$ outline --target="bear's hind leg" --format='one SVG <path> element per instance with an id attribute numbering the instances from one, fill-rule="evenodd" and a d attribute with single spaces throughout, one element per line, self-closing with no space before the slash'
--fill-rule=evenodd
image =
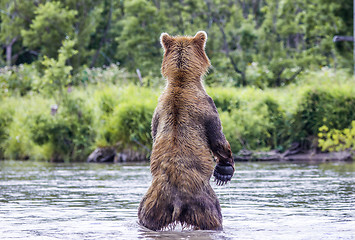
<path id="1" fill-rule="evenodd" d="M 154 199 L 146 195 L 141 202 L 139 207 L 138 212 L 139 223 L 145 227 L 154 231 L 161 230 L 169 226 L 173 222 L 172 217 L 174 208 L 168 201 L 160 199 Z"/>
<path id="2" fill-rule="evenodd" d="M 221 210 L 219 202 L 217 198 L 197 198 L 192 200 L 183 205 L 181 210 L 180 219 L 179 219 L 182 225 L 186 225 L 194 227 L 197 230 L 223 230 L 222 223 L 222 217 Z"/>

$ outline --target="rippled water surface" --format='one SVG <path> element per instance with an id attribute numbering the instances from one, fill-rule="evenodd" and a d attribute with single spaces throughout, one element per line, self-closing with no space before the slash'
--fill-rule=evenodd
<path id="1" fill-rule="evenodd" d="M 355 239 L 355 163 L 327 163 L 314 165 L 302 164 L 268 163 L 236 163 L 236 174 L 230 184 L 221 187 L 211 183 L 220 200 L 224 222 L 224 231 L 194 231 L 177 229 L 173 231 L 154 232 L 143 229 L 137 222 L 137 209 L 140 201 L 150 184 L 151 178 L 148 165 L 144 164 L 133 165 L 121 164 L 112 165 L 79 163 L 71 164 L 62 164 L 7 161 L 0 161 L 0 239 L 7 239 Z"/>

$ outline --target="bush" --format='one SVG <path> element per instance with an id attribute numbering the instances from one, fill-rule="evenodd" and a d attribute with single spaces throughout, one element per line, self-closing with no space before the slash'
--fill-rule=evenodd
<path id="1" fill-rule="evenodd" d="M 108 124 L 108 131 L 105 132 L 105 138 L 108 142 L 115 143 L 119 142 L 122 149 L 127 148 L 131 148 L 138 149 L 140 148 L 151 149 L 151 121 L 154 109 L 154 105 L 145 103 L 138 103 L 134 104 L 130 103 L 121 103 L 115 110 L 112 116 L 111 120 Z"/>
<path id="2" fill-rule="evenodd" d="M 259 89 L 252 88 L 238 89 L 220 89 L 208 89 L 209 94 L 213 99 L 219 111 L 225 135 L 232 147 L 232 151 L 236 153 L 242 148 L 253 149 L 285 148 L 288 143 L 285 139 L 287 139 L 288 133 L 286 126 L 286 114 L 277 101 L 269 94 Z"/>
<path id="3" fill-rule="evenodd" d="M 8 67 L 0 68 L 0 92 L 1 90 L 0 96 L 2 95 L 9 96 L 14 94 L 18 94 L 22 97 L 32 90 L 32 84 L 39 78 L 39 74 L 34 64 L 30 65 L 23 65 Z"/>
<path id="4" fill-rule="evenodd" d="M 101 68 L 85 68 L 75 75 L 73 79 L 73 85 L 82 85 L 86 86 L 90 84 L 115 84 L 126 85 L 130 83 L 138 82 L 138 77 L 135 75 L 127 72 L 124 68 L 120 68 L 118 63 L 116 64 L 112 64 L 108 66 L 105 66 Z"/>
<path id="5" fill-rule="evenodd" d="M 298 108 L 295 114 L 292 128 L 294 133 L 293 139 L 298 140 L 305 140 L 310 136 L 317 136 L 319 128 L 324 125 L 332 129 L 343 129 L 350 126 L 351 121 L 355 119 L 355 113 L 354 109 L 355 103 L 355 95 L 344 88 L 333 87 L 332 89 L 325 89 L 321 88 L 309 90 L 305 92 Z"/>
<path id="6" fill-rule="evenodd" d="M 265 118 L 269 120 L 269 125 L 267 128 L 270 137 L 265 139 L 266 146 L 269 146 L 274 149 L 283 150 L 291 143 L 289 142 L 290 136 L 290 132 L 289 127 L 288 120 L 286 116 L 286 112 L 280 105 L 277 101 L 269 96 L 266 96 L 261 105 L 265 104 L 267 110 Z"/>
<path id="7" fill-rule="evenodd" d="M 257 102 L 250 102 L 244 106 L 231 112 L 231 116 L 236 126 L 237 135 L 243 148 L 251 149 L 262 149 L 279 148 L 283 149 L 285 146 L 285 142 L 281 141 L 285 138 L 283 131 L 279 131 L 280 129 L 284 129 L 284 113 L 275 101 L 267 97 L 265 99 L 261 99 Z M 234 149 L 235 153 L 241 149 Z"/>
<path id="8" fill-rule="evenodd" d="M 0 159 L 3 159 L 4 157 L 5 146 L 4 145 L 5 141 L 9 138 L 8 128 L 11 123 L 13 120 L 13 110 L 8 108 L 3 108 L 3 106 L 1 106 L 0 109 Z"/>
<path id="9" fill-rule="evenodd" d="M 54 101 L 46 94 L 33 92 L 19 98 L 17 93 L 13 96 L 1 96 L 0 109 L 0 157 L 16 159 L 34 159 L 74 161 L 85 160 L 91 151 L 97 147 L 115 147 L 119 150 L 132 150 L 147 154 L 151 148 L 151 118 L 162 90 L 155 88 L 140 87 L 124 83 L 125 76 L 117 74 L 122 71 L 112 65 L 112 69 L 102 70 L 102 81 L 98 80 L 99 76 L 92 76 L 94 83 L 84 87 L 72 87 L 71 92 L 66 93 L 56 115 L 50 115 L 50 105 Z M 347 80 L 344 74 L 335 75 L 327 68 L 316 74 L 307 72 L 302 75 L 298 82 L 279 89 L 235 88 L 219 87 L 207 88 L 207 91 L 214 101 L 220 114 L 224 133 L 231 146 L 234 153 L 246 147 L 251 150 L 272 149 L 276 148 L 283 151 L 291 143 L 295 141 L 306 141 L 316 138 L 320 127 L 324 125 L 331 129 L 345 129 L 340 132 L 330 130 L 331 135 L 323 140 L 331 139 L 333 145 L 335 140 L 333 136 L 341 137 L 350 126 L 351 122 L 355 120 L 355 114 L 353 110 L 355 105 L 355 90 L 353 80 Z M 110 71 L 116 72 L 111 77 Z M 303 78 L 309 78 L 308 82 Z"/>
<path id="10" fill-rule="evenodd" d="M 97 142 L 99 146 L 117 146 L 120 150 L 127 149 L 150 152 L 152 142 L 151 135 L 151 121 L 153 113 L 157 103 L 157 96 L 150 89 L 144 88 L 138 88 L 133 86 L 129 86 L 122 91 L 119 97 L 119 102 L 111 114 L 102 116 L 105 121 L 100 131 L 101 133 Z"/>
<path id="11" fill-rule="evenodd" d="M 217 88 L 211 89 L 213 88 L 208 88 L 207 90 L 209 95 L 213 100 L 216 106 L 219 110 L 220 111 L 225 112 L 231 112 L 232 109 L 239 108 L 240 104 L 240 96 L 239 91 L 233 88 L 230 89 L 226 88 Z"/>
<path id="12" fill-rule="evenodd" d="M 35 143 L 41 145 L 45 145 L 49 155 L 52 161 L 81 161 L 86 159 L 92 149 L 95 137 L 95 131 L 93 128 L 93 119 L 92 112 L 85 105 L 82 99 L 68 98 L 64 103 L 55 116 L 52 116 L 48 114 L 35 116 L 30 129 L 32 138 Z"/>
<path id="13" fill-rule="evenodd" d="M 30 158 L 37 159 L 44 159 L 45 157 L 42 149 L 34 143 L 31 136 L 30 127 L 34 115 L 44 114 L 47 109 L 49 114 L 49 105 L 47 105 L 48 101 L 37 96 L 30 96 L 28 95 L 22 98 L 14 97 L 5 98 L 5 104 L 0 104 L 0 112 L 7 113 L 9 117 L 4 130 L 6 138 L 1 143 L 1 147 L 3 151 L 3 157 L 7 159 L 26 159 Z"/>
<path id="14" fill-rule="evenodd" d="M 334 129 L 328 130 L 330 129 L 326 126 L 322 126 L 319 130 L 318 136 L 319 138 L 318 142 L 323 151 L 341 151 L 349 149 L 355 150 L 355 119 L 351 124 L 351 128 L 346 128 L 342 130 Z"/>
<path id="15" fill-rule="evenodd" d="M 121 91 L 113 86 L 114 85 L 108 85 L 110 86 L 100 89 L 94 93 L 94 98 L 95 104 L 97 104 L 100 112 L 97 114 L 104 116 L 110 116 L 113 112 L 114 108 L 118 105 L 120 96 L 121 95 Z"/>

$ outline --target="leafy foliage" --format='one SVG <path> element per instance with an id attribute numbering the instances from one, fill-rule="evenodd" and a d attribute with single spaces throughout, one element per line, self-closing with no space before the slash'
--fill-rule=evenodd
<path id="1" fill-rule="evenodd" d="M 93 124 L 93 117 L 91 111 L 84 107 L 82 99 L 73 99 L 71 98 L 66 100 L 67 101 L 63 108 L 54 116 L 50 116 L 49 114 L 33 115 L 33 121 L 30 126 L 31 136 L 35 143 L 41 145 L 46 145 L 48 153 L 47 153 L 53 161 L 69 161 L 72 159 L 81 160 L 85 160 L 90 152 L 95 136 L 95 132 L 92 128 Z"/>
<path id="2" fill-rule="evenodd" d="M 9 110 L 11 109 L 4 108 L 0 108 L 0 159 L 4 157 L 4 153 L 5 149 L 4 142 L 8 139 L 9 135 L 8 130 L 9 132 L 9 126 L 11 123 L 13 119 L 13 111 Z"/>
<path id="3" fill-rule="evenodd" d="M 285 148 L 289 143 L 287 140 L 289 139 L 286 121 L 286 117 L 285 112 L 275 98 L 257 89 L 251 88 L 247 88 L 242 90 L 218 89 L 209 90 L 212 98 L 214 99 L 216 106 L 219 110 L 224 131 L 226 137 L 230 142 L 233 151 L 237 152 L 241 149 L 257 149 L 278 148 L 281 150 Z"/>
<path id="4" fill-rule="evenodd" d="M 42 63 L 45 67 L 44 74 L 41 80 L 35 83 L 38 90 L 43 91 L 48 94 L 54 97 L 58 106 L 63 101 L 65 101 L 67 97 L 67 93 L 65 89 L 71 81 L 71 74 L 72 66 L 67 66 L 66 63 L 68 59 L 77 53 L 77 51 L 73 49 L 75 42 L 74 40 L 63 40 L 63 45 L 59 50 L 58 59 L 56 60 L 52 58 L 44 57 Z"/>
<path id="5" fill-rule="evenodd" d="M 0 136 L 0 155 L 6 158 L 27 159 L 36 159 L 73 161 L 84 160 L 92 150 L 99 146 L 104 147 L 115 147 L 119 150 L 126 149 L 141 151 L 148 153 L 151 147 L 150 125 L 153 112 L 162 89 L 143 87 L 125 83 L 126 72 L 122 71 L 121 77 L 116 66 L 103 70 L 96 69 L 94 73 L 89 73 L 91 80 L 87 82 L 87 86 L 77 85 L 73 89 L 62 102 L 56 115 L 50 115 L 50 105 L 54 102 L 48 95 L 32 92 L 21 97 L 15 95 L 3 96 L 6 100 L 0 102 L 0 119 L 1 129 Z M 303 74 L 299 84 L 292 84 L 280 89 L 266 88 L 262 90 L 254 87 L 238 88 L 225 88 L 219 87 L 207 88 L 207 92 L 214 100 L 220 114 L 223 130 L 235 154 L 242 148 L 253 149 L 274 149 L 285 150 L 293 141 L 305 141 L 311 137 L 315 138 L 319 132 L 319 128 L 324 125 L 329 126 L 333 129 L 351 129 L 350 124 L 355 118 L 353 109 L 355 93 L 353 79 L 338 71 L 334 80 L 334 72 L 324 68 L 322 72 Z M 112 74 L 117 74 L 118 79 L 113 80 Z"/>
<path id="6" fill-rule="evenodd" d="M 35 1 L 13 0 L 2 0 L 0 4 L 0 67 L 0 140 L 0 155 L 9 158 L 28 158 L 62 160 L 83 160 L 89 150 L 99 146 L 112 146 L 135 149 L 150 148 L 150 121 L 163 81 L 160 74 L 162 51 L 159 41 L 161 31 L 174 35 L 193 35 L 200 30 L 205 30 L 208 34 L 206 50 L 213 66 L 205 81 L 220 113 L 225 132 L 234 152 L 244 148 L 258 149 L 277 148 L 282 150 L 293 141 L 306 141 L 317 136 L 320 127 L 324 125 L 331 129 L 350 129 L 350 124 L 355 118 L 353 107 L 355 103 L 354 84 L 346 73 L 352 70 L 352 43 L 346 42 L 332 43 L 333 35 L 352 35 L 352 3 L 346 0 L 333 1 L 325 0 L 248 0 L 244 1 L 222 0 L 174 0 L 170 1 L 150 0 L 89 0 L 39 0 Z M 339 137 L 345 134 L 339 130 L 329 130 L 330 135 L 324 140 L 324 144 L 335 135 Z M 60 107 L 57 114 L 50 116 L 50 106 L 53 102 Z M 142 75 L 140 79 L 137 75 L 137 68 Z"/>
<path id="7" fill-rule="evenodd" d="M 111 84 L 126 85 L 130 83 L 138 83 L 138 78 L 134 75 L 130 73 L 125 69 L 120 67 L 119 64 L 110 64 L 109 66 L 105 66 L 101 68 L 86 68 L 81 71 L 74 76 L 71 83 L 74 85 L 81 85 L 86 86 L 90 84 L 105 84 L 109 85 Z"/>
<path id="8" fill-rule="evenodd" d="M 323 151 L 327 150 L 330 151 L 340 151 L 344 150 L 349 149 L 355 150 L 355 119 L 351 124 L 351 128 L 346 128 L 342 130 L 334 129 L 329 130 L 329 128 L 325 125 L 319 128 L 319 129 L 318 138 L 319 136 L 318 142 Z"/>
<path id="9" fill-rule="evenodd" d="M 57 57 L 57 51 L 61 46 L 64 39 L 70 37 L 74 37 L 74 30 L 72 26 L 74 21 L 77 14 L 77 10 L 70 10 L 62 6 L 60 2 L 53 1 L 55 2 L 47 2 L 44 4 L 39 4 L 39 5 L 34 12 L 36 17 L 33 19 L 29 29 L 25 29 L 21 31 L 24 46 L 28 47 L 35 50 L 39 49 L 42 55 L 52 58 Z M 40 33 L 40 37 L 38 36 Z"/>
<path id="10" fill-rule="evenodd" d="M 123 90 L 121 90 L 117 100 L 115 101 L 112 96 L 107 94 L 101 95 L 100 108 L 103 113 L 101 119 L 106 123 L 102 126 L 101 133 L 98 139 L 99 146 L 107 146 L 117 145 L 119 149 L 124 149 L 128 148 L 137 150 L 138 149 L 144 148 L 149 151 L 151 148 L 151 121 L 154 109 L 155 109 L 157 96 L 150 90 L 145 88 L 138 89 L 135 87 L 131 86 Z"/>
<path id="11" fill-rule="evenodd" d="M 353 106 L 355 106 L 355 95 L 348 95 L 346 89 L 336 89 L 334 88 L 330 91 L 325 89 L 309 90 L 304 93 L 304 97 L 295 115 L 293 126 L 296 139 L 305 139 L 309 136 L 316 136 L 320 127 L 324 125 L 334 129 L 342 129 L 347 127 L 350 125 L 351 121 L 355 119 L 355 113 L 353 110 Z"/>
<path id="12" fill-rule="evenodd" d="M 351 69 L 351 43 L 344 42 L 332 43 L 333 35 L 352 35 L 352 4 L 345 0 L 330 2 L 326 0 L 316 0 L 311 2 L 304 0 L 250 0 L 244 1 L 222 0 L 156 1 L 147 0 L 103 1 L 95 0 L 35 1 L 3 0 L 0 5 L 3 12 L 0 16 L 1 31 L 0 40 L 5 55 L 0 61 L 0 65 L 8 65 L 33 62 L 45 56 L 56 59 L 58 55 L 57 51 L 65 38 L 77 39 L 74 48 L 79 51 L 66 63 L 73 67 L 73 72 L 79 72 L 84 67 L 100 67 L 118 62 L 130 72 L 141 71 L 143 78 L 150 76 L 158 78 L 161 59 L 161 50 L 158 38 L 162 31 L 175 35 L 193 35 L 199 30 L 205 30 L 209 37 L 206 49 L 214 67 L 207 83 L 212 85 L 216 83 L 234 86 L 254 85 L 261 88 L 283 86 L 294 82 L 301 73 L 309 69 L 317 69 L 324 66 Z"/>
<path id="13" fill-rule="evenodd" d="M 40 75 L 35 65 L 22 64 L 18 66 L 6 67 L 0 69 L 0 96 L 14 95 L 19 94 L 17 95 L 23 96 L 33 90 L 33 84 L 38 80 Z"/>

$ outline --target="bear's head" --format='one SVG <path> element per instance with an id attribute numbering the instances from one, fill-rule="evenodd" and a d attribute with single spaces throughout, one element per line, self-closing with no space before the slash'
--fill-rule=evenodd
<path id="1" fill-rule="evenodd" d="M 161 70 L 163 76 L 171 80 L 177 78 L 183 78 L 185 77 L 195 79 L 200 79 L 207 71 L 210 65 L 210 62 L 205 52 L 205 47 L 207 39 L 207 35 L 204 31 L 200 31 L 193 37 L 189 37 L 181 36 L 171 37 L 166 33 L 162 33 L 160 38 L 161 44 L 164 50 L 164 55 Z"/>

